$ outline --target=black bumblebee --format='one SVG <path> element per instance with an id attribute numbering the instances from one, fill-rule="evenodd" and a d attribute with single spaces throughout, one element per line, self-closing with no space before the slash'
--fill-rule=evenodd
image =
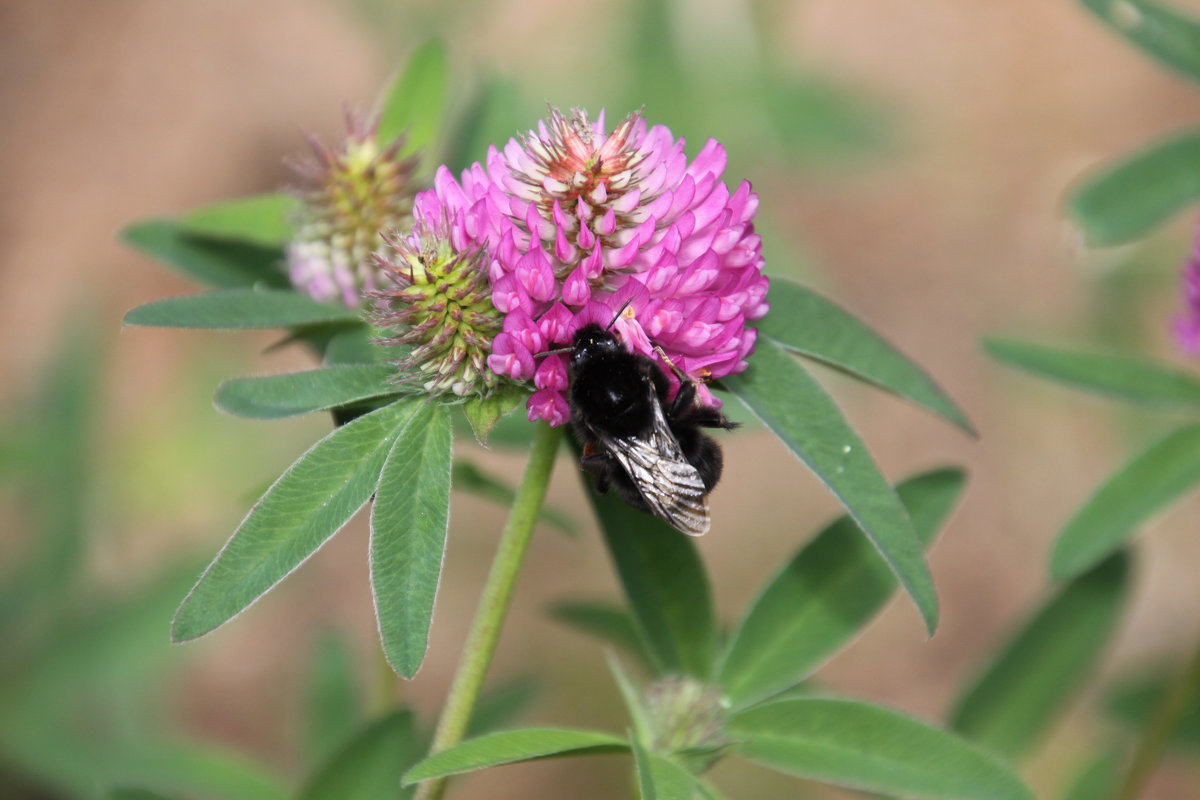
<path id="1" fill-rule="evenodd" d="M 597 491 L 604 494 L 611 485 L 629 506 L 655 515 L 687 535 L 705 534 L 710 526 L 707 496 L 721 476 L 723 460 L 719 445 L 699 428 L 736 428 L 717 410 L 696 403 L 696 385 L 681 374 L 681 385 L 673 401 L 668 399 L 670 384 L 658 365 L 649 357 L 626 351 L 611 332 L 597 324 L 586 325 L 575 334 L 569 369 L 569 404 L 572 424 L 584 450 L 579 464 L 594 476 Z"/>

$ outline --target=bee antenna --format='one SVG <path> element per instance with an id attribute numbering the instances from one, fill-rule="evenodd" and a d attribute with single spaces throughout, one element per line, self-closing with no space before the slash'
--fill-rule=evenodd
<path id="1" fill-rule="evenodd" d="M 604 330 L 607 332 L 612 328 L 624 312 L 633 302 L 633 298 L 630 298 L 621 308 L 616 314 Z"/>

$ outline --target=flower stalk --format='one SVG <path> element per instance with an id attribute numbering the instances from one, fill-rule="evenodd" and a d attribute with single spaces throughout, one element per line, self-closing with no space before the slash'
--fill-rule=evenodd
<path id="1" fill-rule="evenodd" d="M 495 650 L 511 597 L 545 495 L 561 436 L 562 428 L 553 428 L 543 422 L 538 424 L 525 473 L 519 486 L 474 618 L 469 631 L 460 662 L 435 732 L 430 750 L 431 754 L 458 744 L 464 737 Z M 417 794 L 417 800 L 440 800 L 445 790 L 446 778 L 423 782 Z"/>

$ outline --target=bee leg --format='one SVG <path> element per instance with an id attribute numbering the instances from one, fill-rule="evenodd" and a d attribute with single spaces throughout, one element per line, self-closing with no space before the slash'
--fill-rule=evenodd
<path id="1" fill-rule="evenodd" d="M 606 494 L 611 485 L 614 466 L 611 456 L 605 453 L 594 453 L 581 456 L 579 462 L 581 468 L 592 475 L 596 491 L 601 495 Z"/>
<path id="2" fill-rule="evenodd" d="M 597 493 L 604 495 L 612 487 L 625 503 L 638 510 L 647 513 L 653 513 L 634 482 L 616 460 L 608 453 L 599 452 L 583 455 L 579 461 L 581 467 L 593 476 L 593 482 Z"/>

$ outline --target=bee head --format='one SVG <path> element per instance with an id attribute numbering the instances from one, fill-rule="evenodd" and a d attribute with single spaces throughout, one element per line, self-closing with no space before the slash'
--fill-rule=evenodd
<path id="1" fill-rule="evenodd" d="M 572 355 L 572 363 L 577 366 L 596 358 L 603 358 L 621 351 L 621 347 L 614 335 L 597 324 L 593 323 L 580 328 L 574 336 Z"/>

